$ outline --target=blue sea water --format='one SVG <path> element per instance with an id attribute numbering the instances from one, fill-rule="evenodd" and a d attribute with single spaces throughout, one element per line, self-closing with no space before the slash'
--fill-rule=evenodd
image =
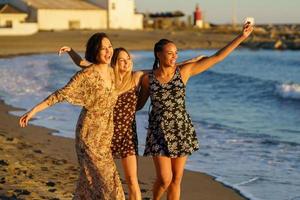
<path id="1" fill-rule="evenodd" d="M 187 107 L 197 131 L 197 135 L 200 142 L 200 150 L 194 153 L 189 159 L 186 168 L 192 170 L 204 172 L 213 176 L 218 180 L 238 190 L 247 197 L 254 200 L 293 200 L 300 199 L 300 53 L 296 51 L 244 50 L 237 50 L 222 62 L 206 72 L 190 79 L 187 88 Z M 55 53 L 39 55 L 23 56 L 12 58 L 0 59 L 0 97 L 7 103 L 27 110 L 42 100 L 55 90 L 63 86 L 78 69 L 72 63 L 67 56 L 58 57 Z M 65 104 L 61 104 L 40 113 L 32 123 L 59 130 L 53 134 L 68 137 L 74 137 L 74 127 L 81 108 Z M 132 51 L 136 70 L 151 68 L 154 53 L 147 51 Z M 137 114 L 138 130 L 140 153 L 143 151 L 146 134 L 148 106 Z M 207 55 L 214 54 L 213 50 L 187 50 L 179 53 L 180 61 L 200 54 Z M 20 116 L 24 111 L 12 113 Z"/>

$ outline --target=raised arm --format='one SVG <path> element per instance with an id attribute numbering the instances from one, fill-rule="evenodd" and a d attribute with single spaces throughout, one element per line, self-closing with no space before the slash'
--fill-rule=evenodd
<path id="1" fill-rule="evenodd" d="M 196 62 L 202 59 L 203 58 L 207 57 L 203 55 L 198 55 L 200 56 L 197 56 L 193 58 L 187 60 L 181 61 L 183 62 L 176 63 L 176 66 L 179 66 L 187 64 Z"/>
<path id="2" fill-rule="evenodd" d="M 223 48 L 213 55 L 209 57 L 205 57 L 195 62 L 189 63 L 182 65 L 181 65 L 180 69 L 183 76 L 184 81 L 187 82 L 187 81 L 190 77 L 201 73 L 205 71 L 217 63 L 221 61 L 227 57 L 232 51 L 238 47 L 240 43 L 241 43 L 251 34 L 253 30 L 253 26 L 252 26 L 248 23 L 246 24 L 245 24 L 243 28 L 243 32 L 227 45 Z"/>
<path id="3" fill-rule="evenodd" d="M 89 65 L 93 64 L 84 59 L 75 51 L 70 47 L 66 46 L 64 46 L 60 48 L 58 53 L 60 57 L 62 53 L 67 52 L 68 54 L 71 58 L 74 63 L 81 68 L 85 68 L 91 66 Z"/>

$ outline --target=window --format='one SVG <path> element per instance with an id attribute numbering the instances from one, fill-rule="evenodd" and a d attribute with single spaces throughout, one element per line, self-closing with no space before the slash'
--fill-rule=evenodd
<path id="1" fill-rule="evenodd" d="M 116 8 L 116 7 L 115 3 L 112 3 L 112 10 L 115 10 Z"/>
<path id="2" fill-rule="evenodd" d="M 72 21 L 69 21 L 69 29 L 72 30 L 80 29 L 80 21 L 74 21 L 76 20 Z"/>
<path id="3" fill-rule="evenodd" d="M 5 27 L 10 28 L 12 27 L 12 21 L 11 20 L 7 20 L 5 23 Z"/>

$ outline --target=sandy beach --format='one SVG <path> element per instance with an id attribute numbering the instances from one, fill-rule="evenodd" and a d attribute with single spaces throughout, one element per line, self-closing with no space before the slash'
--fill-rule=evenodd
<path id="1" fill-rule="evenodd" d="M 160 30 L 150 31 L 136 31 L 114 30 L 103 30 L 103 32 L 107 33 L 115 47 L 124 47 L 130 50 L 152 50 L 155 43 L 162 38 L 173 40 L 179 49 L 218 49 L 223 47 L 239 34 L 231 34 L 208 32 L 202 32 L 189 30 L 185 31 L 164 31 Z M 27 54 L 56 52 L 61 46 L 66 45 L 70 46 L 76 50 L 81 52 L 85 51 L 85 46 L 86 42 L 91 35 L 97 31 L 65 31 L 63 32 L 40 32 L 34 35 L 28 36 L 4 36 L 0 37 L 0 57 Z M 102 29 L 98 31 L 102 32 Z"/>
<path id="2" fill-rule="evenodd" d="M 75 186 L 78 173 L 78 168 L 73 139 L 54 136 L 50 133 L 56 131 L 45 128 L 31 125 L 23 129 L 18 126 L 18 118 L 7 113 L 17 109 L 0 102 L 0 199 L 71 199 Z M 161 38 L 169 38 L 175 41 L 179 48 L 185 49 L 202 48 L 220 48 L 236 36 L 234 35 L 218 34 L 209 34 L 193 32 L 166 32 L 112 31 L 106 31 L 112 40 L 115 47 L 119 46 L 123 46 L 131 50 L 151 50 L 154 42 Z M 68 45 L 81 52 L 85 50 L 85 43 L 88 38 L 93 32 L 87 31 L 70 31 L 68 32 L 41 32 L 35 35 L 24 37 L 0 37 L 0 57 L 18 56 L 18 55 L 56 52 L 61 45 Z M 245 198 L 236 191 L 214 180 L 214 178 L 205 174 L 196 172 L 186 171 L 182 183 L 182 200 L 236 200 Z M 151 189 L 155 176 L 154 167 L 151 158 L 139 157 L 139 176 L 143 199 L 151 199 Z M 119 160 L 116 162 L 121 176 L 126 194 L 127 190 Z"/>

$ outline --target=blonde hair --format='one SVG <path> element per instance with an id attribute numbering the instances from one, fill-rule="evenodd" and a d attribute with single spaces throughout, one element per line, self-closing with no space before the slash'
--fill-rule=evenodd
<path id="1" fill-rule="evenodd" d="M 119 48 L 114 49 L 114 52 L 111 61 L 111 65 L 114 70 L 116 83 L 116 88 L 119 94 L 123 93 L 129 90 L 135 86 L 136 85 L 133 76 L 133 72 L 132 70 L 133 66 L 131 61 L 131 70 L 125 73 L 121 81 L 120 71 L 119 73 L 118 59 L 119 55 L 122 51 L 125 52 L 131 57 L 128 51 L 124 48 L 121 47 Z"/>

